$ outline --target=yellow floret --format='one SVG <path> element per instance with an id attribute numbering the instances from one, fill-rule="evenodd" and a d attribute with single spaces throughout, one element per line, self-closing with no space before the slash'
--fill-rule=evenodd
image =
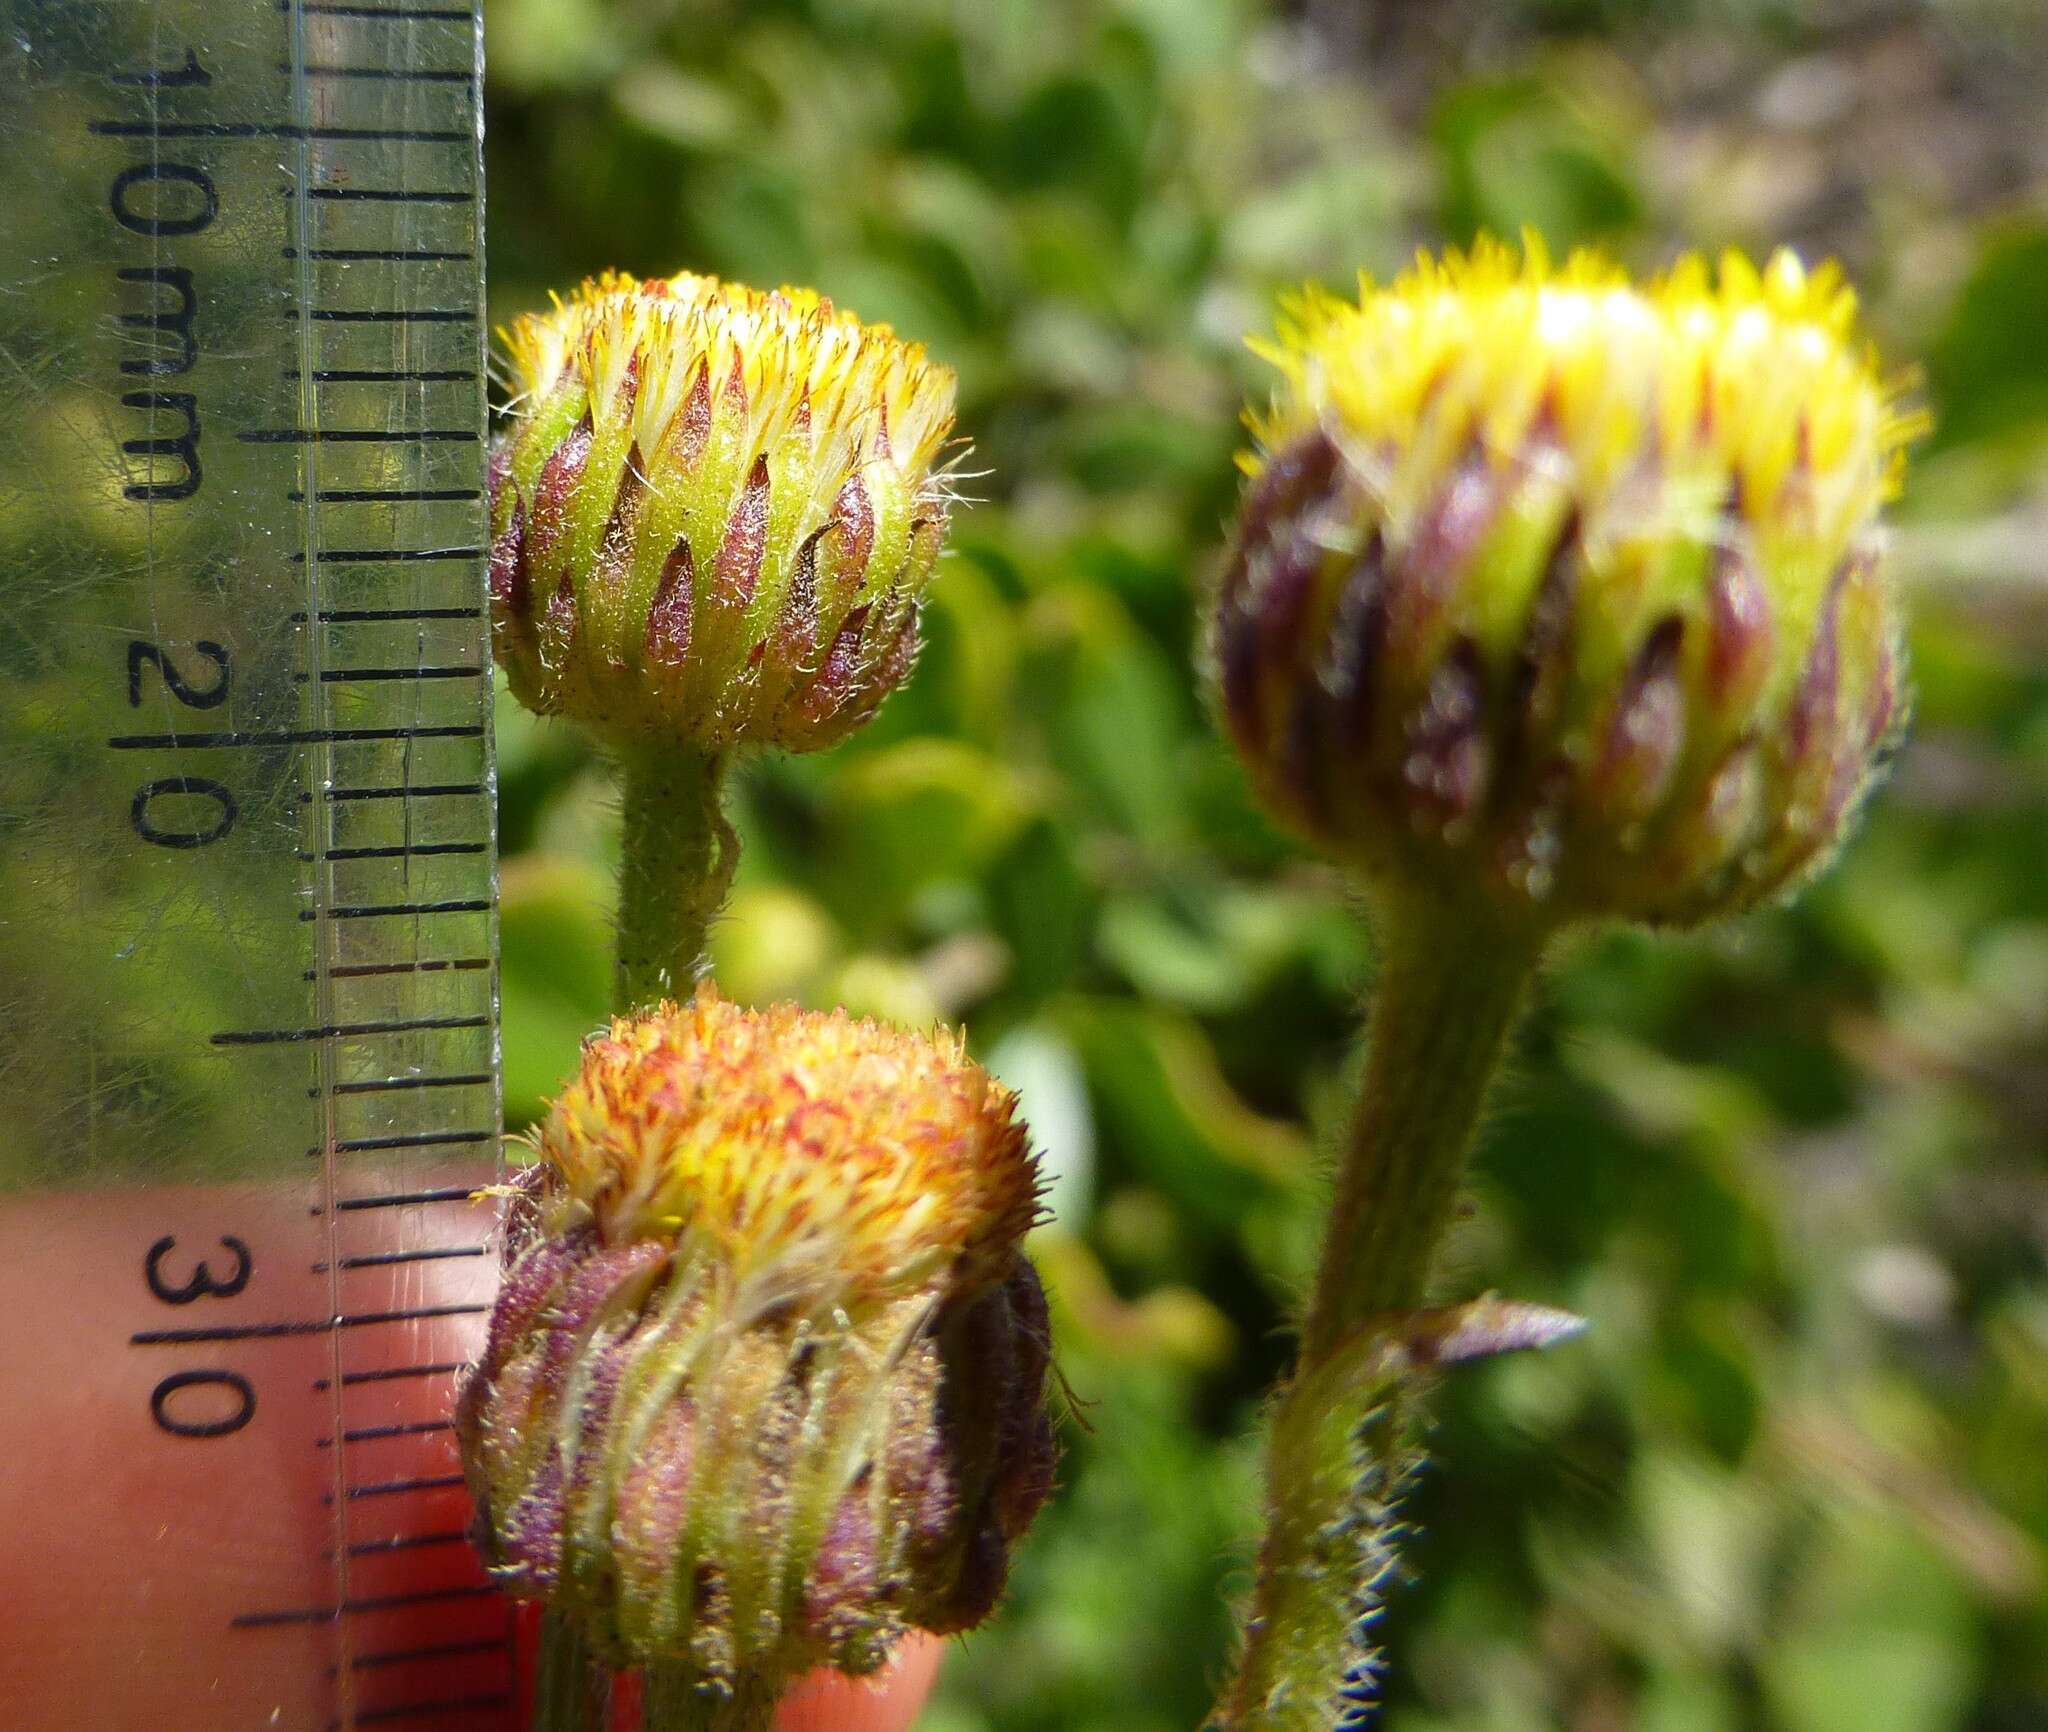
<path id="1" fill-rule="evenodd" d="M 1493 463 L 1554 467 L 1585 515 L 1589 537 L 1682 531 L 1713 540 L 1717 521 L 1738 517 L 1756 531 L 1842 546 L 1896 488 L 1903 447 L 1920 429 L 1856 336 L 1856 298 L 1831 263 L 1809 272 L 1790 251 L 1777 251 L 1761 271 L 1739 253 L 1725 254 L 1714 272 L 1695 254 L 1638 288 L 1613 261 L 1580 251 L 1556 267 L 1533 234 L 1517 249 L 1489 239 L 1438 260 L 1424 255 L 1385 288 L 1362 276 L 1357 305 L 1313 287 L 1285 301 L 1275 338 L 1251 345 L 1284 376 L 1269 412 L 1247 417 L 1260 449 L 1247 467 L 1313 424 L 1333 432 L 1353 467 L 1381 494 L 1387 522 L 1397 536 L 1453 465 L 1480 451 Z"/>
<path id="2" fill-rule="evenodd" d="M 586 1045 L 582 1066 L 537 1133 L 538 1152 L 560 1181 L 556 1207 L 588 1212 L 607 1239 L 666 1238 L 716 1261 L 755 1287 L 758 1304 L 803 1297 L 847 1304 L 898 1297 L 949 1271 L 974 1280 L 999 1268 L 1037 1216 L 1037 1175 L 1011 1094 L 968 1058 L 958 1038 L 943 1030 L 930 1039 L 868 1021 L 779 1005 L 755 1012 L 705 993 L 689 1004 L 665 1003 L 646 1015 L 621 1019 Z"/>
<path id="3" fill-rule="evenodd" d="M 890 463 L 907 479 L 926 478 L 953 424 L 955 375 L 884 324 L 864 324 L 809 288 L 758 290 L 693 273 L 644 280 L 609 270 L 542 312 L 525 314 L 500 333 L 510 365 L 514 411 L 536 409 L 567 380 L 606 410 L 620 399 L 620 388 L 632 379 L 632 437 L 642 452 L 653 453 L 669 438 L 695 389 L 716 396 L 736 377 L 744 387 L 748 411 L 740 470 L 795 429 L 808 429 L 813 474 L 834 488 L 855 460 Z"/>

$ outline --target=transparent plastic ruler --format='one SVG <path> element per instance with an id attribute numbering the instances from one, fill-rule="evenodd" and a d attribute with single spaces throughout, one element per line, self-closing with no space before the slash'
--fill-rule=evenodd
<path id="1" fill-rule="evenodd" d="M 469 5 L 399 0 L 0 0 L 0 929 L 0 1524 L 16 1561 L 0 1614 L 0 1721 L 12 1729 L 470 1727 L 511 1724 L 507 1615 L 473 1560 L 447 1410 L 493 1287 L 492 1214 L 470 1198 L 497 1166 L 493 815 L 484 560 L 478 22 Z"/>

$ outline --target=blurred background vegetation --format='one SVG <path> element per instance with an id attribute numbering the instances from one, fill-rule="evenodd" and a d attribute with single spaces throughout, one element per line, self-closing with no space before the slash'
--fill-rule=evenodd
<path id="1" fill-rule="evenodd" d="M 2048 1725 L 2048 201 L 2048 28 L 2037 0 L 1384 0 L 489 0 L 491 298 L 501 319 L 603 265 L 809 283 L 924 340 L 958 368 L 982 503 L 960 517 L 917 677 L 865 734 L 832 755 L 751 765 L 738 805 L 749 848 L 715 960 L 728 992 L 970 1022 L 978 1050 L 1018 1087 L 1055 1176 L 1056 1226 L 1039 1237 L 1082 1421 L 1068 1428 L 1062 1495 L 1026 1550 L 1005 1612 L 950 1661 L 929 1732 L 1190 1732 L 1222 1669 L 1256 1515 L 1252 1431 L 1309 1264 L 1324 1147 L 1344 1098 L 1368 945 L 1336 881 L 1260 822 L 1203 711 L 1194 605 L 1233 499 L 1238 404 L 1264 381 L 1242 347 L 1277 285 L 1396 268 L 1413 246 L 1528 225 L 1653 266 L 1683 243 L 1839 254 L 1862 287 L 1886 355 L 1917 364 L 1938 422 L 1900 508 L 1897 570 L 1912 599 L 1917 726 L 1861 837 L 1803 903 L 1684 944 L 1616 933 L 1585 945 L 1551 983 L 1483 1153 L 1457 1280 L 1587 1312 L 1583 1343 L 1460 1378 L 1445 1394 L 1412 1557 L 1422 1577 L 1392 1611 L 1391 1732 L 2039 1732 Z M 514 1120 L 531 1116 L 605 1006 L 612 813 L 578 739 L 502 707 L 506 1078 Z"/>

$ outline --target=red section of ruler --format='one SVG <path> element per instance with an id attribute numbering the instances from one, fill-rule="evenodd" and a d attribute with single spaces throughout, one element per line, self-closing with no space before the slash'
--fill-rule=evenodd
<path id="1" fill-rule="evenodd" d="M 510 1618 L 463 1536 L 469 1513 L 446 1415 L 456 1370 L 473 1349 L 496 1269 L 481 1247 L 492 1224 L 488 1206 L 458 1201 L 366 1212 L 334 1234 L 345 1266 L 324 1268 L 325 1225 L 301 1192 L 278 1186 L 69 1193 L 0 1207 L 0 1381 L 12 1394 L 0 1415 L 0 1518 L 21 1572 L 8 1586 L 0 1687 L 9 1725 L 114 1727 L 159 1722 L 151 1707 L 213 1732 L 338 1726 L 491 1727 L 511 1724 Z M 324 1309 L 334 1279 L 344 1299 L 339 1312 Z M 439 1190 L 462 1182 L 443 1169 Z"/>

